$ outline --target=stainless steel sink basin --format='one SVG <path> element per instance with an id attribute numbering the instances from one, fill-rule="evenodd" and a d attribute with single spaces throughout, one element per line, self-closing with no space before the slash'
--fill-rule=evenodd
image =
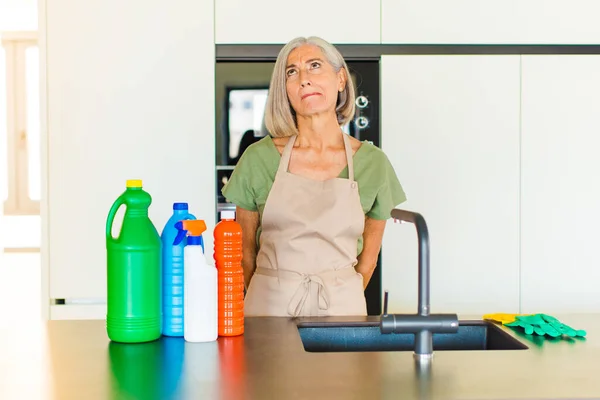
<path id="1" fill-rule="evenodd" d="M 380 351 L 413 351 L 415 347 L 415 339 L 413 334 L 381 334 L 378 322 L 304 322 L 297 325 L 306 352 L 357 352 Z M 460 350 L 523 350 L 529 348 L 492 323 L 485 321 L 459 321 L 458 333 L 449 334 L 433 333 L 433 351 Z"/>

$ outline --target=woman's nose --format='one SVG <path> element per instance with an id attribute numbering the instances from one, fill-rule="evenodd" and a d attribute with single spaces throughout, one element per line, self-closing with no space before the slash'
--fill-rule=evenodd
<path id="1" fill-rule="evenodd" d="M 308 80 L 308 75 L 306 72 L 302 71 L 300 73 L 300 83 L 302 87 L 309 86 L 311 85 L 309 78 Z"/>

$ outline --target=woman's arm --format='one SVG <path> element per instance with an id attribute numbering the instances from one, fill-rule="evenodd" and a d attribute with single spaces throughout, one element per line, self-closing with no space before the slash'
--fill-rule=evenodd
<path id="1" fill-rule="evenodd" d="M 248 288 L 251 279 L 256 267 L 256 255 L 257 253 L 256 238 L 259 220 L 259 215 L 257 211 L 250 211 L 236 206 L 236 221 L 242 226 L 243 254 L 242 265 L 244 273 L 245 288 Z"/>
<path id="2" fill-rule="evenodd" d="M 381 248 L 382 240 L 386 224 L 386 220 L 378 220 L 367 217 L 365 219 L 365 226 L 363 236 L 363 249 L 361 253 L 358 257 L 358 263 L 355 268 L 360 273 L 363 275 L 363 287 L 365 290 L 369 282 L 376 267 L 379 253 Z"/>

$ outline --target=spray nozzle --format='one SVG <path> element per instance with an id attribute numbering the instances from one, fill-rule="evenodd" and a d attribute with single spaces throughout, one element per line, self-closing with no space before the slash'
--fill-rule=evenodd
<path id="1" fill-rule="evenodd" d="M 189 234 L 190 239 L 194 239 L 192 241 L 188 241 L 188 244 L 201 245 L 204 251 L 204 246 L 202 236 L 202 234 L 207 228 L 204 220 L 183 220 L 176 223 L 175 228 L 179 231 L 174 241 L 173 245 L 179 245 L 185 238 Z"/>
<path id="2" fill-rule="evenodd" d="M 207 228 L 204 220 L 184 220 L 182 221 L 183 229 L 189 232 L 189 236 L 201 236 L 204 231 L 206 231 Z"/>

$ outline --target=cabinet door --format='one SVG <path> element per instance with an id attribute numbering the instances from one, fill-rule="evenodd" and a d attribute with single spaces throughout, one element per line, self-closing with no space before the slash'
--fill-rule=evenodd
<path id="1" fill-rule="evenodd" d="M 291 4 L 275 0 L 215 0 L 216 44 L 283 44 L 298 36 L 319 36 L 332 43 L 344 44 L 349 43 L 380 43 L 380 1 L 370 2 L 367 7 L 362 0 L 347 0 L 343 2 L 332 0 L 322 0 L 313 5 L 305 4 Z"/>
<path id="2" fill-rule="evenodd" d="M 417 43 L 428 44 L 597 44 L 600 40 L 600 25 L 597 20 L 600 13 L 600 3 L 596 0 L 572 0 L 567 2 L 563 0 L 506 0 L 493 3 L 477 0 L 382 0 L 382 44 L 412 44 Z"/>
<path id="3" fill-rule="evenodd" d="M 382 61 L 382 148 L 390 159 L 407 194 L 408 201 L 397 207 L 421 213 L 428 223 L 431 249 L 431 312 L 488 313 L 500 310 L 519 311 L 519 56 L 383 56 Z M 395 224 L 390 220 L 385 231 L 382 253 L 383 288 L 390 291 L 390 311 L 416 312 L 417 304 L 417 239 L 415 227 L 409 224 Z"/>
<path id="4" fill-rule="evenodd" d="M 600 147 L 600 121 L 598 117 L 600 108 L 600 55 L 589 55 L 545 56 L 523 56 L 522 160 L 522 302 L 523 312 L 600 312 L 600 255 L 598 251 L 600 219 L 600 158 L 598 154 Z"/>
<path id="5" fill-rule="evenodd" d="M 106 294 L 106 270 L 105 225 L 108 212 L 113 202 L 124 190 L 126 179 L 143 179 L 144 188 L 153 196 L 150 215 L 159 233 L 172 211 L 172 202 L 188 201 L 192 212 L 205 220 L 209 229 L 206 239 L 210 243 L 215 212 L 214 189 L 214 67 L 213 10 L 212 2 L 188 0 L 174 7 L 168 2 L 93 0 L 82 2 L 55 0 L 48 3 L 45 18 L 47 34 L 48 148 L 47 215 L 44 220 L 47 230 L 45 254 L 49 261 L 49 298 L 89 304 L 104 301 Z"/>

